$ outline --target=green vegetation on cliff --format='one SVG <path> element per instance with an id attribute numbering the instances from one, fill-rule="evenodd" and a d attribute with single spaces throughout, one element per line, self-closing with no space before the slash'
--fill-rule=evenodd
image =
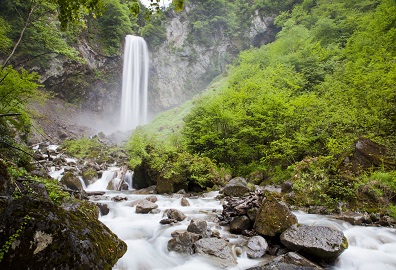
<path id="1" fill-rule="evenodd" d="M 190 112 L 178 129 L 174 127 L 175 141 L 181 142 L 178 152 L 209 159 L 234 175 L 263 175 L 255 182 L 270 183 L 280 183 L 288 179 L 294 182 L 296 196 L 291 199 L 294 203 L 304 205 L 325 205 L 333 209 L 344 203 L 355 209 L 372 211 L 367 202 L 372 202 L 373 194 L 381 194 L 381 199 L 376 203 L 376 207 L 388 207 L 392 210 L 395 204 L 395 171 L 396 143 L 395 139 L 396 115 L 396 64 L 394 60 L 396 55 L 395 43 L 396 37 L 396 3 L 391 0 L 344 1 L 306 1 L 294 5 L 292 10 L 281 13 L 276 19 L 276 24 L 282 29 L 274 43 L 242 52 L 234 65 L 230 67 L 227 78 L 207 95 L 197 98 Z M 359 151 L 362 143 L 372 147 L 372 155 L 378 159 L 370 159 L 371 165 L 355 163 Z M 138 161 L 139 153 L 133 152 L 133 159 Z M 132 139 L 136 141 L 141 134 L 136 132 Z M 159 137 L 151 132 L 150 137 Z M 312 193 L 305 189 L 310 186 Z M 146 136 L 143 141 L 151 140 Z"/>

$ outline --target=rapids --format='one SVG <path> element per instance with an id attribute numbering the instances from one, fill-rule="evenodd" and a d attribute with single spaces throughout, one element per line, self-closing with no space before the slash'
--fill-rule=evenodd
<path id="1" fill-rule="evenodd" d="M 217 192 L 208 193 L 201 197 L 187 198 L 191 206 L 185 207 L 181 206 L 180 201 L 181 196 L 176 194 L 172 196 L 156 195 L 158 199 L 157 203 L 161 212 L 157 214 L 135 214 L 135 207 L 130 206 L 133 201 L 146 198 L 150 195 L 135 195 L 128 191 L 116 192 L 108 190 L 105 195 L 107 199 L 98 201 L 107 204 L 110 210 L 109 215 L 101 216 L 100 220 L 128 244 L 128 251 L 117 263 L 113 269 L 132 270 L 149 270 L 153 269 L 162 270 L 178 269 L 199 270 L 215 270 L 219 269 L 203 258 L 194 255 L 188 256 L 183 256 L 167 250 L 167 243 L 171 238 L 171 233 L 176 230 L 185 230 L 193 217 L 207 221 L 212 230 L 218 230 L 222 237 L 229 238 L 231 243 L 238 243 L 239 236 L 229 234 L 226 227 L 222 227 L 212 221 L 223 209 L 219 201 L 215 199 Z M 324 225 L 341 229 L 349 240 L 349 247 L 329 269 L 336 270 L 385 270 L 396 269 L 396 230 L 391 228 L 353 226 L 346 222 L 319 215 L 308 214 L 301 212 L 295 212 L 300 224 L 315 225 Z M 158 222 L 163 218 L 163 211 L 170 208 L 175 208 L 186 214 L 188 218 L 176 225 L 162 225 Z M 250 268 L 263 262 L 256 259 L 250 259 L 243 253 L 238 259 L 238 265 L 233 268 L 228 268 L 233 270 Z M 127 201 L 115 202 L 110 199 L 117 195 L 123 197 L 128 197 Z"/>

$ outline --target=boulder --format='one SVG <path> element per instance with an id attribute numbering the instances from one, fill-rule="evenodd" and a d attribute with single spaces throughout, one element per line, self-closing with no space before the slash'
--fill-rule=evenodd
<path id="1" fill-rule="evenodd" d="M 169 240 L 167 245 L 168 251 L 174 251 L 179 253 L 184 254 L 190 255 L 194 253 L 193 244 L 198 240 L 200 236 L 197 234 L 185 231 L 183 232 L 179 232 L 175 237 L 170 240 Z"/>
<path id="2" fill-rule="evenodd" d="M 294 224 L 297 224 L 297 219 L 295 215 L 290 211 L 288 206 L 284 202 L 279 202 L 274 198 L 271 197 L 264 200 L 257 214 L 256 219 L 254 224 L 254 228 L 257 233 L 264 236 L 274 236 L 283 232 L 287 229 Z"/>
<path id="3" fill-rule="evenodd" d="M 181 198 L 181 206 L 190 206 L 190 205 L 189 201 L 185 198 Z"/>
<path id="4" fill-rule="evenodd" d="M 283 255 L 277 257 L 269 263 L 265 264 L 266 265 L 257 266 L 247 269 L 248 270 L 304 270 L 319 270 L 324 269 L 298 254 L 294 252 L 290 252 Z"/>
<path id="5" fill-rule="evenodd" d="M 196 219 L 192 219 L 194 220 L 191 220 L 189 226 L 188 224 L 187 231 L 190 232 L 195 233 L 199 235 L 203 238 L 205 238 L 210 237 L 212 233 L 211 232 L 210 228 L 208 228 L 207 223 L 206 221 Z"/>
<path id="6" fill-rule="evenodd" d="M 251 223 L 250 219 L 246 216 L 240 216 L 233 218 L 231 222 L 230 223 L 230 232 L 232 233 L 239 234 L 243 232 L 245 230 L 247 230 L 251 228 Z"/>
<path id="7" fill-rule="evenodd" d="M 177 221 L 183 221 L 186 217 L 182 212 L 176 209 L 167 209 L 164 214 L 166 214 L 169 219 L 173 219 Z"/>
<path id="8" fill-rule="evenodd" d="M 247 182 L 244 178 L 240 177 L 238 177 L 230 180 L 228 184 L 223 188 L 222 193 L 227 196 L 238 197 L 240 197 L 249 192 L 250 190 L 248 187 Z"/>
<path id="9" fill-rule="evenodd" d="M 223 239 L 213 238 L 202 238 L 194 243 L 195 253 L 201 255 L 208 259 L 212 263 L 217 266 L 223 268 L 227 268 L 232 267 L 237 265 L 236 255 L 232 251 L 231 247 L 229 243 Z"/>
<path id="10" fill-rule="evenodd" d="M 152 195 L 153 196 L 146 197 L 146 201 L 147 200 L 153 203 L 157 202 L 158 198 L 156 196 Z"/>
<path id="11" fill-rule="evenodd" d="M 144 200 L 140 202 L 136 205 L 136 213 L 141 213 L 146 214 L 150 212 L 152 210 L 158 208 L 158 205 L 149 201 L 145 200 Z"/>
<path id="12" fill-rule="evenodd" d="M 101 215 L 107 215 L 109 212 L 109 208 L 107 204 L 101 203 L 96 203 L 96 204 L 98 207 Z"/>
<path id="13" fill-rule="evenodd" d="M 291 250 L 311 255 L 319 259 L 322 259 L 328 262 L 334 261 L 348 246 L 347 240 L 342 231 L 324 226 L 320 226 L 294 225 L 281 234 L 280 239 L 285 246 Z"/>
<path id="14" fill-rule="evenodd" d="M 246 252 L 248 257 L 253 259 L 262 257 L 266 252 L 268 245 L 265 239 L 261 236 L 252 236 L 248 241 L 246 247 Z"/>
<path id="15" fill-rule="evenodd" d="M 3 253 L 3 257 L 0 263 L 0 269 L 56 269 L 98 269 L 98 265 L 102 269 L 111 269 L 117 261 L 127 250 L 126 244 L 122 241 L 103 224 L 98 219 L 98 212 L 95 205 L 87 201 L 77 201 L 64 207 L 60 207 L 50 201 L 33 198 L 26 195 L 18 199 L 10 200 L 0 213 L 0 227 L 3 231 L 0 235 L 0 243 L 5 243 L 10 239 L 15 238 L 7 252 Z"/>
<path id="16" fill-rule="evenodd" d="M 83 188 L 81 181 L 78 177 L 71 172 L 69 171 L 70 172 L 66 172 L 64 176 L 61 178 L 60 183 L 64 185 L 68 188 L 72 190 L 82 190 Z"/>
<path id="17" fill-rule="evenodd" d="M 157 192 L 160 194 L 165 194 L 163 193 L 170 194 L 175 193 L 181 189 L 186 190 L 188 190 L 188 183 L 186 178 L 178 174 L 176 174 L 169 178 L 162 176 L 157 179 Z"/>

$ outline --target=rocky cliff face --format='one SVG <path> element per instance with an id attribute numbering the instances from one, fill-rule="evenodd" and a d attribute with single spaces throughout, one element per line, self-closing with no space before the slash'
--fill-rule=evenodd
<path id="1" fill-rule="evenodd" d="M 167 40 L 158 47 L 150 52 L 149 109 L 152 114 L 159 112 L 178 105 L 205 89 L 212 79 L 225 71 L 226 67 L 241 50 L 248 48 L 252 45 L 257 47 L 273 40 L 277 31 L 273 24 L 273 17 L 265 16 L 257 11 L 251 16 L 250 29 L 246 29 L 243 34 L 231 37 L 220 28 L 214 33 L 207 33 L 210 44 L 203 45 L 191 39 L 190 15 L 194 10 L 194 4 L 188 4 L 183 12 L 177 13 L 170 13 L 166 25 Z M 118 119 L 122 86 L 122 56 L 109 57 L 102 55 L 93 43 L 82 39 L 78 44 L 77 48 L 84 59 L 84 62 L 71 61 L 61 57 L 56 57 L 52 59 L 46 68 L 39 71 L 42 76 L 42 82 L 46 88 L 52 91 L 59 97 L 65 100 L 79 105 L 80 109 L 90 111 L 98 118 L 105 116 L 114 120 Z"/>
<path id="2" fill-rule="evenodd" d="M 258 47 L 269 42 L 273 41 L 277 30 L 273 24 L 273 17 L 269 16 L 265 16 L 256 11 L 251 18 L 250 29 L 246 29 L 243 34 L 233 37 L 229 36 L 219 27 L 218 31 L 214 33 L 208 32 L 207 37 L 211 41 L 209 45 L 203 45 L 191 39 L 192 31 L 189 25 L 189 16 L 194 10 L 194 5 L 188 4 L 182 13 L 173 13 L 171 16 L 167 25 L 167 39 L 159 48 L 151 53 L 150 76 L 150 95 L 151 107 L 154 112 L 161 111 L 179 104 L 205 89 L 214 78 L 224 72 L 227 66 L 241 50 L 246 49 L 252 46 Z"/>

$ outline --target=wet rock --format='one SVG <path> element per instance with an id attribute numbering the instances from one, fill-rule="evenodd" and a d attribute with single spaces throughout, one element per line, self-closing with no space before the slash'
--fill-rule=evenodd
<path id="1" fill-rule="evenodd" d="M 157 202 L 158 198 L 157 197 L 153 195 L 153 196 L 146 197 L 146 201 L 147 200 L 153 203 Z"/>
<path id="2" fill-rule="evenodd" d="M 169 251 L 174 251 L 179 253 L 184 254 L 190 255 L 194 253 L 193 244 L 198 240 L 200 236 L 197 234 L 185 231 L 180 233 L 175 237 L 168 241 L 167 247 Z"/>
<path id="3" fill-rule="evenodd" d="M 288 253 L 275 258 L 274 260 L 267 264 L 260 266 L 253 267 L 246 270 L 319 270 L 324 269 L 298 254 L 294 252 L 290 252 Z"/>
<path id="4" fill-rule="evenodd" d="M 185 198 L 181 198 L 181 206 L 190 206 L 190 205 L 189 201 Z"/>
<path id="5" fill-rule="evenodd" d="M 26 196 L 17 199 L 8 201 L 7 205 L 1 211 L 0 227 L 3 231 L 0 235 L 0 242 L 5 243 L 15 232 L 16 228 L 21 228 L 12 246 L 0 261 L 0 269 L 52 269 L 98 269 L 98 264 L 103 269 L 110 269 L 126 251 L 127 245 L 122 241 L 98 220 L 96 205 L 86 201 L 75 202 L 67 206 L 60 207 L 47 200 L 40 200 Z"/>
<path id="6" fill-rule="evenodd" d="M 280 240 L 285 246 L 291 250 L 308 254 L 320 259 L 330 262 L 335 260 L 348 246 L 347 240 L 342 231 L 323 226 L 322 226 L 294 225 L 280 235 Z"/>
<path id="7" fill-rule="evenodd" d="M 236 197 L 225 197 L 223 205 L 222 217 L 221 217 L 224 221 L 225 225 L 229 223 L 234 217 L 247 215 L 252 221 L 256 218 L 257 211 L 260 207 L 264 198 L 264 195 L 261 190 L 256 190 L 255 192 L 251 192 L 248 196 L 240 197 L 242 198 Z"/>
<path id="8" fill-rule="evenodd" d="M 380 218 L 378 223 L 382 226 L 391 226 L 396 224 L 396 220 L 393 218 L 389 216 L 385 215 Z"/>
<path id="9" fill-rule="evenodd" d="M 101 214 L 102 215 L 107 215 L 109 213 L 109 209 L 107 204 L 101 203 L 96 203 L 96 204 L 98 207 Z"/>
<path id="10" fill-rule="evenodd" d="M 197 219 L 193 219 L 192 221 L 191 219 L 189 226 L 188 224 L 187 231 L 190 232 L 195 233 L 199 235 L 203 238 L 205 238 L 210 237 L 212 233 L 211 232 L 210 228 L 208 228 L 207 223 L 206 221 L 201 220 Z"/>
<path id="11" fill-rule="evenodd" d="M 283 184 L 282 182 L 281 188 L 281 192 L 284 193 L 288 193 L 292 192 L 293 182 L 289 180 L 287 182 L 286 180 Z"/>
<path id="12" fill-rule="evenodd" d="M 160 219 L 160 224 L 163 224 L 164 225 L 177 223 L 178 221 L 174 219 L 162 219 L 161 221 Z"/>
<path id="13" fill-rule="evenodd" d="M 287 229 L 294 224 L 297 224 L 297 219 L 295 215 L 290 211 L 288 206 L 284 202 L 279 202 L 273 198 L 266 198 L 263 202 L 256 217 L 254 225 L 254 230 L 261 235 L 266 236 L 274 236 L 283 232 Z"/>
<path id="14" fill-rule="evenodd" d="M 158 205 L 149 201 L 145 200 L 144 200 L 140 202 L 136 205 L 136 213 L 141 213 L 146 214 L 150 212 L 152 210 L 158 208 Z"/>
<path id="15" fill-rule="evenodd" d="M 231 247 L 229 243 L 223 239 L 213 238 L 202 238 L 194 243 L 195 252 L 200 255 L 208 259 L 214 264 L 219 267 L 224 268 L 232 267 L 237 265 L 236 255 L 232 251 Z"/>
<path id="16" fill-rule="evenodd" d="M 371 223 L 371 221 L 369 216 L 367 213 L 363 214 L 350 211 L 346 212 L 345 212 L 335 217 L 338 219 L 346 221 L 352 224 L 353 225 L 362 225 L 362 223 Z"/>
<path id="17" fill-rule="evenodd" d="M 66 172 L 64 176 L 61 178 L 60 183 L 64 185 L 68 188 L 72 190 L 82 190 L 83 188 L 80 179 L 71 172 Z"/>
<path id="18" fill-rule="evenodd" d="M 110 200 L 117 202 L 124 201 L 125 200 L 126 201 L 129 199 L 127 197 L 123 197 L 118 195 L 114 197 Z"/>
<path id="19" fill-rule="evenodd" d="M 153 214 L 158 214 L 162 211 L 161 210 L 157 208 L 158 209 L 153 209 L 148 213 Z"/>
<path id="20" fill-rule="evenodd" d="M 268 247 L 268 245 L 265 239 L 261 236 L 252 236 L 248 241 L 246 247 L 246 252 L 248 257 L 251 258 L 258 258 L 262 257 L 265 253 Z"/>
<path id="21" fill-rule="evenodd" d="M 227 185 L 223 188 L 222 193 L 227 196 L 238 197 L 240 197 L 249 192 L 250 190 L 248 187 L 247 182 L 244 178 L 240 177 L 236 177 L 238 178 L 231 179 Z"/>
<path id="22" fill-rule="evenodd" d="M 173 219 L 179 221 L 183 221 L 186 217 L 182 212 L 176 209 L 167 209 L 164 214 L 166 214 L 169 219 Z"/>
<path id="23" fill-rule="evenodd" d="M 230 223 L 230 232 L 233 233 L 239 234 L 243 232 L 241 231 L 247 230 L 251 228 L 251 223 L 250 219 L 246 216 L 240 216 L 233 218 L 231 222 Z"/>
<path id="24" fill-rule="evenodd" d="M 158 193 L 156 191 L 156 186 L 154 185 L 144 188 L 142 188 L 138 190 L 133 191 L 134 194 L 154 194 Z M 135 181 L 135 178 L 134 179 Z"/>

